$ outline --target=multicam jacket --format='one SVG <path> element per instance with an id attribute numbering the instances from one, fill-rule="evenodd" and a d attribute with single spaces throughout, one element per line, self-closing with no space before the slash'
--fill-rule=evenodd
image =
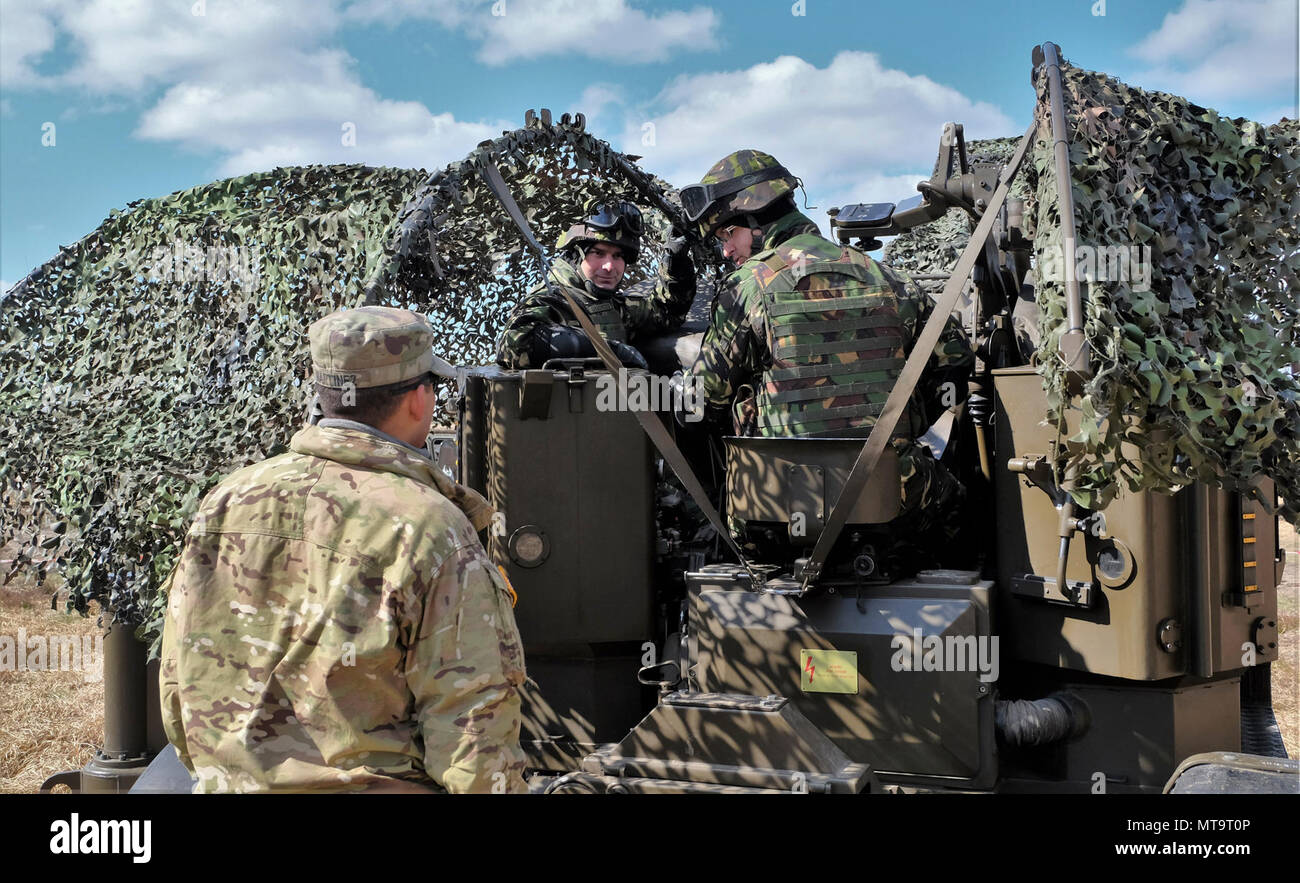
<path id="1" fill-rule="evenodd" d="M 712 410 L 734 405 L 737 433 L 775 436 L 865 435 L 876 419 L 933 304 L 909 278 L 878 263 L 856 249 L 838 246 L 820 236 L 813 221 L 795 210 L 777 221 L 767 233 L 767 249 L 754 255 L 728 277 L 715 302 L 713 316 L 692 373 Z M 902 435 L 919 438 L 941 411 L 941 383 L 953 381 L 958 401 L 965 396 L 965 379 L 974 359 L 959 323 L 951 317 L 910 406 L 910 426 L 900 426 Z"/>
<path id="2" fill-rule="evenodd" d="M 206 496 L 187 537 L 169 592 L 160 681 L 164 727 L 182 762 L 197 776 L 197 792 L 369 790 L 479 792 L 523 791 L 519 688 L 525 677 L 522 649 L 505 580 L 487 558 L 475 533 L 491 520 L 491 507 L 477 494 L 450 481 L 431 460 L 365 431 L 309 426 L 293 437 L 290 452 L 235 472 Z"/>
<path id="3" fill-rule="evenodd" d="M 587 309 L 594 323 L 608 339 L 629 342 L 634 338 L 673 330 L 681 324 L 695 296 L 696 284 L 693 276 L 681 280 L 668 275 L 667 261 L 662 261 L 652 294 L 617 293 L 611 298 L 600 298 L 591 293 L 575 266 L 561 257 L 552 262 L 550 278 L 553 285 L 562 286 Z M 549 291 L 545 285 L 539 285 L 521 299 L 512 313 L 498 343 L 498 362 L 504 367 L 518 369 L 542 367 L 531 363 L 530 353 L 535 333 L 560 324 L 580 329 L 578 321 L 562 297 Z"/>

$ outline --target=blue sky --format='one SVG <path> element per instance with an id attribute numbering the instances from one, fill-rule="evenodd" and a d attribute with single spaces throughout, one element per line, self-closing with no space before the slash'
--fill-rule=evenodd
<path id="1" fill-rule="evenodd" d="M 708 3 L 617 0 L 0 0 L 0 292 L 126 203 L 277 165 L 346 162 L 434 169 L 463 156 L 478 142 L 520 125 L 527 107 L 585 111 L 589 129 L 679 186 L 698 179 L 720 156 L 745 146 L 768 150 L 804 179 L 817 210 L 846 202 L 901 199 L 929 172 L 944 121 L 964 122 L 968 138 L 1019 135 L 1031 120 L 1030 51 L 1044 39 L 1060 43 L 1068 61 L 1142 87 L 1175 92 L 1224 113 L 1268 123 L 1297 115 L 1297 0 L 1006 0 L 1000 3 L 849 0 L 752 0 Z M 355 145 L 342 143 L 346 123 L 355 125 Z"/>

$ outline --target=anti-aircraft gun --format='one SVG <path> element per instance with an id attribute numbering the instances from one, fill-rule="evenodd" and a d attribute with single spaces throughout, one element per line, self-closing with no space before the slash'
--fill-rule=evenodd
<path id="1" fill-rule="evenodd" d="M 1016 319 L 1035 299 L 1025 207 L 1008 192 L 1038 126 L 1034 126 L 1005 161 L 971 160 L 961 125 L 947 125 L 933 176 L 903 203 L 843 206 L 830 217 L 833 237 L 872 250 L 884 238 L 938 222 L 956 207 L 975 227 L 952 271 L 919 281 L 941 285 L 934 312 L 941 322 L 960 304 L 978 356 L 965 406 L 948 410 L 924 439 L 971 492 L 951 566 L 905 571 L 882 556 L 898 506 L 899 465 L 886 443 L 918 373 L 907 366 L 867 439 L 711 439 L 700 427 L 662 415 L 665 375 L 692 363 L 708 319 L 707 293 L 698 300 L 680 333 L 642 347 L 654 372 L 624 371 L 592 328 L 597 360 L 557 360 L 530 371 L 444 365 L 439 369 L 453 385 L 457 430 L 437 440 L 437 458 L 461 482 L 484 493 L 501 514 L 483 539 L 516 588 L 528 670 L 523 743 L 539 787 L 552 792 L 789 791 L 855 793 L 887 790 L 1124 792 L 1279 789 L 1296 780 L 1272 719 L 1268 665 L 1277 658 L 1277 586 L 1281 573 L 1272 485 L 1261 479 L 1249 492 L 1193 483 L 1175 494 L 1126 493 L 1094 511 L 1075 505 L 1065 437 L 1042 422 L 1050 408 L 1029 347 L 1016 333 Z M 1090 372 L 1079 283 L 1074 277 L 1071 187 L 1060 192 L 1066 326 L 1058 356 L 1076 383 Z M 1057 181 L 1070 179 L 1057 46 L 1035 49 L 1035 79 L 1047 82 Z M 489 162 L 480 174 L 537 252 L 542 250 L 498 172 Z M 584 121 L 541 112 L 526 127 L 580 133 Z M 641 195 L 670 219 L 677 208 L 649 185 Z M 425 242 L 415 224 L 398 235 L 403 250 Z M 716 508 L 746 524 L 737 544 Z M 934 324 L 913 347 L 923 357 L 940 331 Z M 630 163 L 621 169 L 630 184 L 645 180 Z"/>
<path id="2" fill-rule="evenodd" d="M 725 480 L 707 453 L 699 480 L 656 413 L 607 407 L 619 384 L 655 383 L 651 374 L 620 371 L 614 358 L 550 362 L 539 370 L 461 369 L 458 386 L 458 480 L 485 493 L 504 517 L 485 540 L 519 592 L 517 616 L 532 679 L 526 699 L 525 749 L 550 791 L 671 792 L 734 790 L 865 792 L 884 790 L 1139 792 L 1218 789 L 1272 790 L 1295 778 L 1275 733 L 1269 696 L 1269 663 L 1277 658 L 1276 587 L 1282 573 L 1270 484 L 1264 479 L 1249 494 L 1195 484 L 1176 494 L 1130 493 L 1093 512 L 1075 506 L 1056 431 L 1042 424 L 1047 405 L 1039 377 L 1013 331 L 1014 312 L 1028 300 L 1031 242 L 1008 190 L 1036 130 L 1031 126 L 1008 163 L 971 163 L 960 125 L 945 126 L 934 176 L 904 203 L 847 206 L 830 214 L 833 236 L 865 247 L 961 208 L 976 226 L 936 305 L 940 325 L 966 290 L 978 362 L 965 408 L 950 411 L 928 441 L 973 490 L 963 529 L 971 551 L 959 568 L 886 573 L 877 557 L 882 529 L 898 513 L 898 463 L 885 443 L 919 371 L 905 371 L 869 439 L 725 438 Z M 747 523 L 743 552 L 725 536 L 700 542 L 683 516 L 687 491 L 718 526 L 706 484 L 713 484 L 728 514 Z M 1064 360 L 1077 381 L 1089 374 L 1079 286 L 1066 251 Z M 1049 78 L 1058 180 L 1069 180 L 1057 46 L 1035 49 L 1035 75 Z M 659 371 L 690 364 L 708 304 L 699 303 L 681 334 L 645 349 Z M 1068 186 L 1059 206 L 1067 249 L 1072 248 L 1074 211 Z M 527 224 L 497 175 L 497 192 L 530 240 Z"/>

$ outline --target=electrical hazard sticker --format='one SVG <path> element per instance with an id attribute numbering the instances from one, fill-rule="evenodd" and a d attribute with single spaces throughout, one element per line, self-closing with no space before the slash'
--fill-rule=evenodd
<path id="1" fill-rule="evenodd" d="M 803 692 L 814 692 L 856 694 L 858 689 L 857 653 L 852 651 L 820 650 L 800 649 L 801 687 Z"/>

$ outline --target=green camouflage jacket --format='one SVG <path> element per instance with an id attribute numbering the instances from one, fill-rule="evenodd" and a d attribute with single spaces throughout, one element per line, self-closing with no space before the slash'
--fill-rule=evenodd
<path id="1" fill-rule="evenodd" d="M 933 302 L 906 275 L 879 264 L 856 249 L 842 247 L 819 236 L 814 222 L 795 210 L 780 219 L 767 231 L 765 250 L 754 255 L 727 278 L 716 299 L 712 319 L 691 373 L 712 413 L 733 406 L 737 433 L 771 436 L 864 435 L 874 423 L 916 337 L 933 309 Z M 957 319 L 950 318 L 911 403 L 909 424 L 900 425 L 900 436 L 920 437 L 948 404 L 965 399 L 966 377 L 975 359 Z"/>
<path id="2" fill-rule="evenodd" d="M 170 585 L 160 677 L 164 727 L 182 762 L 197 776 L 196 791 L 385 791 L 522 792 L 524 758 L 519 746 L 521 685 L 525 678 L 523 654 L 505 579 L 487 558 L 475 532 L 488 524 L 493 511 L 480 495 L 451 481 L 429 460 L 365 431 L 307 426 L 293 437 L 290 452 L 237 471 L 206 495 L 194 520 Z"/>
<path id="3" fill-rule="evenodd" d="M 575 299 L 586 307 L 593 321 L 608 339 L 633 343 L 635 338 L 670 331 L 680 326 L 695 296 L 696 282 L 693 276 L 682 279 L 672 278 L 667 271 L 668 260 L 662 261 L 652 294 L 617 293 L 612 299 L 598 298 L 590 292 L 575 266 L 563 258 L 556 258 L 552 263 L 550 278 L 553 284 L 565 287 Z M 534 333 L 558 325 L 580 328 L 579 323 L 562 297 L 540 284 L 521 299 L 512 313 L 498 343 L 497 360 L 504 367 L 518 369 L 542 367 L 531 363 L 530 353 Z"/>

